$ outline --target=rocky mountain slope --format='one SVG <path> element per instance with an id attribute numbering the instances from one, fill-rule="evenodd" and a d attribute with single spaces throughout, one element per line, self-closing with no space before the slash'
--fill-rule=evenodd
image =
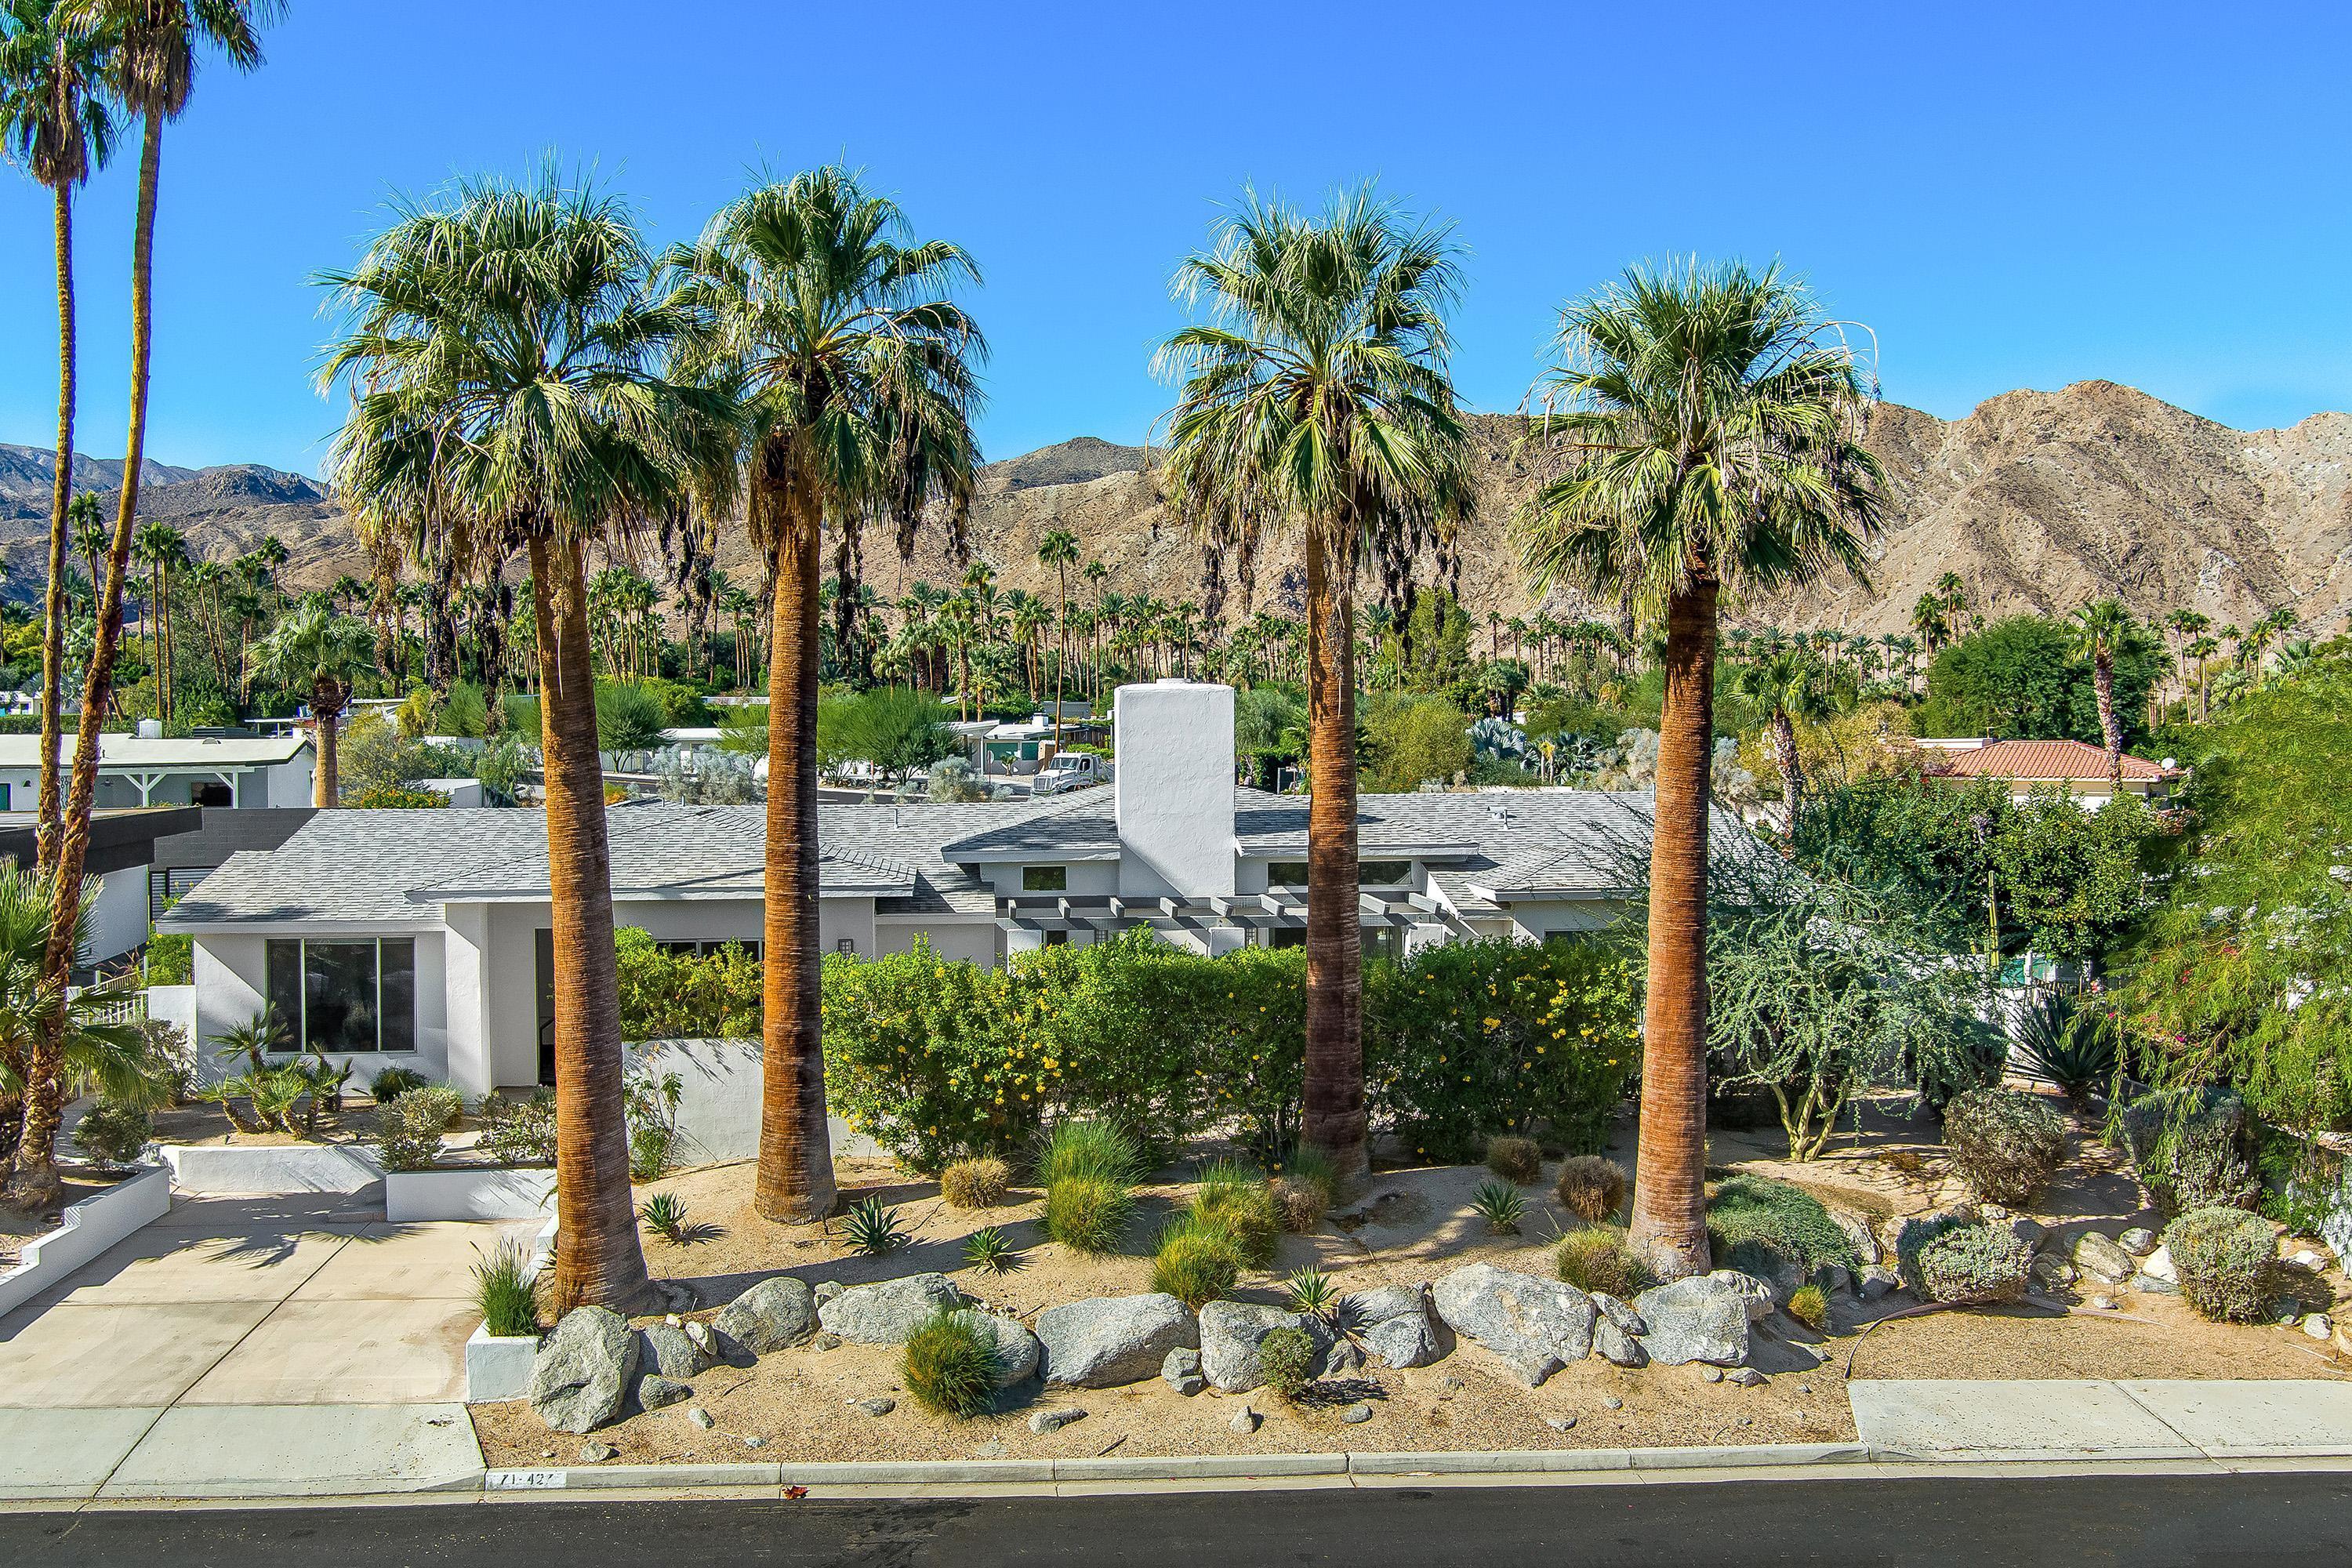
<path id="1" fill-rule="evenodd" d="M 2062 611 L 2094 595 L 2115 593 L 2145 616 L 2187 606 L 2239 625 L 2284 605 L 2310 634 L 2340 631 L 2352 603 L 2352 415 L 2326 412 L 2283 431 L 2235 432 L 2113 383 L 2089 382 L 2052 393 L 2006 393 L 1954 422 L 1891 404 L 1875 413 L 1868 442 L 1885 466 L 1893 495 L 1889 526 L 1874 547 L 1871 583 L 1825 582 L 1785 601 L 1738 605 L 1733 614 L 1746 623 L 1889 632 L 1906 628 L 1912 603 L 1947 571 L 1958 573 L 1978 612 Z M 1076 533 L 1086 556 L 1109 565 L 1111 591 L 1199 598 L 1204 552 L 1161 502 L 1143 449 L 1083 437 L 991 465 L 984 472 L 971 531 L 975 552 L 998 565 L 1000 585 L 1051 592 L 1051 576 L 1034 562 L 1038 538 L 1057 526 Z M 201 555 L 229 555 L 274 531 L 292 551 L 291 580 L 310 584 L 361 567 L 360 554 L 334 502 L 309 479 L 249 466 L 189 470 L 150 465 L 142 511 L 178 522 Z M 1483 416 L 1476 423 L 1483 506 L 1461 546 L 1463 595 L 1476 614 L 1531 612 L 1510 535 L 1510 517 L 1538 482 L 1536 460 L 1519 447 L 1517 420 Z M 47 452 L 0 446 L 0 548 L 10 564 L 9 595 L 27 597 L 36 584 L 50 479 Z M 904 568 L 880 538 L 868 542 L 868 576 L 887 597 L 920 577 L 944 583 L 958 574 L 930 540 Z M 1256 601 L 1295 609 L 1300 586 L 1293 541 L 1272 545 L 1258 563 Z M 77 458 L 79 482 L 110 493 L 120 463 Z M 1549 607 L 1567 616 L 1604 610 L 1557 590 Z"/>

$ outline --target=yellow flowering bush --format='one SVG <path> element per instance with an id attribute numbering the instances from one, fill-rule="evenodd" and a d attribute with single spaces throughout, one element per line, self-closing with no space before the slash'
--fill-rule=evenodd
<path id="1" fill-rule="evenodd" d="M 625 1040 L 694 1038 L 757 1038 L 762 1016 L 761 965 L 744 947 L 731 943 L 707 956 L 664 949 L 642 929 L 623 926 L 614 931 L 622 1029 Z"/>
<path id="2" fill-rule="evenodd" d="M 831 953 L 823 960 L 822 1013 L 829 1106 L 856 1130 L 868 1134 L 913 1169 L 931 1173 L 955 1159 L 976 1155 L 1009 1156 L 1024 1151 L 1037 1130 L 1057 1077 L 1048 1051 L 1028 1028 L 1016 973 L 941 960 L 926 942 L 908 952 L 870 959 Z"/>

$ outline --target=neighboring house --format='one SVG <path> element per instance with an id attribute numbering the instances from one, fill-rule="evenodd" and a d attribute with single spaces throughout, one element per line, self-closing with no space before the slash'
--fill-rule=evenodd
<path id="1" fill-rule="evenodd" d="M 313 804 L 312 748 L 308 734 L 164 737 L 157 732 L 101 732 L 95 805 L 103 808 L 170 805 L 233 807 L 307 807 Z M 0 810 L 30 810 L 37 795 L 40 764 L 38 734 L 0 734 Z M 69 731 L 60 736 L 56 763 L 61 776 L 69 774 L 76 737 Z"/>
<path id="2" fill-rule="evenodd" d="M 1304 942 L 1307 801 L 1234 787 L 1231 688 L 1167 680 L 1119 693 L 1117 786 L 1033 802 L 820 805 L 820 934 L 827 952 L 901 953 L 925 940 L 944 957 L 994 964 L 1013 951 L 1101 939 L 1141 925 L 1197 952 Z M 428 812 L 321 812 L 275 853 L 236 855 L 158 922 L 194 936 L 199 1048 L 272 1002 L 301 1042 L 366 1067 L 400 1060 L 473 1093 L 542 1081 L 552 1069 L 551 936 L 544 821 L 539 811 Z M 1651 797 L 1563 790 L 1365 796 L 1360 820 L 1366 949 L 1399 954 L 1424 944 L 1489 933 L 1534 940 L 1606 926 L 1633 896 L 1647 853 Z M 609 812 L 614 917 L 663 941 L 703 949 L 735 941 L 757 950 L 763 927 L 764 806 L 678 806 L 644 803 Z M 1742 832 L 1718 814 L 1717 833 Z"/>
<path id="3" fill-rule="evenodd" d="M 175 806 L 99 808 L 93 812 L 85 865 L 85 883 L 95 888 L 88 945 L 79 959 L 85 964 L 102 965 L 143 945 L 149 935 L 148 868 L 156 858 L 158 843 L 199 830 L 203 813 L 185 805 Z M 0 813 L 0 858 L 29 869 L 37 859 L 36 814 L 29 810 Z"/>
<path id="4" fill-rule="evenodd" d="M 2101 806 L 2113 797 L 2114 787 L 2105 750 L 2073 740 L 2001 740 L 1970 739 L 1925 739 L 1919 742 L 1933 773 L 1954 778 L 1992 777 L 2011 783 L 2012 798 L 2022 802 L 2035 790 L 2057 786 L 2089 808 Z M 2126 753 L 2122 757 L 2123 790 L 2153 805 L 2161 805 L 2187 774 L 2170 757 L 2158 763 Z"/>

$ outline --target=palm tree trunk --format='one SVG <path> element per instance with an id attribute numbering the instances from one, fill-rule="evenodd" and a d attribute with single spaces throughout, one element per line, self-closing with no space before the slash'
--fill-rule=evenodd
<path id="1" fill-rule="evenodd" d="M 540 637 L 543 767 L 551 902 L 557 1136 L 556 1194 L 559 1229 L 550 1295 L 553 1311 L 590 1302 L 626 1310 L 651 1294 L 632 1200 L 604 783 L 597 745 L 581 547 L 533 539 L 530 545 Z"/>
<path id="2" fill-rule="evenodd" d="M 1790 716 L 1784 710 L 1776 708 L 1771 715 L 1774 735 L 1774 745 L 1783 782 L 1787 828 L 1792 833 L 1805 781 Z"/>
<path id="3" fill-rule="evenodd" d="M 829 1217 L 838 1204 L 828 1134 L 821 1022 L 816 716 L 821 647 L 818 609 L 819 518 L 809 501 L 795 496 L 780 542 L 769 674 L 770 773 L 767 809 L 763 985 L 763 1101 L 754 1208 L 770 1220 L 798 1224 Z"/>
<path id="4" fill-rule="evenodd" d="M 2122 794 L 2122 744 L 2119 727 L 2115 714 L 2113 656 L 2103 646 L 2095 656 L 2095 689 L 2113 796 Z"/>
<path id="5" fill-rule="evenodd" d="M 1644 1046 L 1636 1177 L 1629 1240 L 1661 1278 L 1669 1279 L 1706 1271 L 1710 1265 L 1705 1217 L 1707 856 L 1717 585 L 1704 576 L 1668 605 L 1665 677 L 1652 847 Z"/>
<path id="6" fill-rule="evenodd" d="M 122 596 L 136 511 L 144 437 L 152 342 L 152 260 L 162 121 L 152 113 L 145 120 L 138 189 L 132 265 L 131 395 L 125 462 L 79 723 L 70 786 L 62 810 L 42 980 L 61 994 L 76 958 L 75 941 L 97 776 L 100 725 L 110 701 Z M 23 1120 L 9 1194 L 26 1207 L 46 1205 L 61 1187 L 53 1152 L 61 1109 L 60 1061 L 62 1015 L 54 1009 L 35 1037 L 25 1086 Z"/>
<path id="7" fill-rule="evenodd" d="M 44 605 L 43 669 L 37 818 L 37 868 L 46 873 L 57 855 L 61 805 L 57 758 L 61 736 L 64 639 L 68 613 L 65 587 L 76 394 L 76 312 L 72 261 L 71 182 L 60 181 L 54 191 L 54 223 L 59 353 L 58 425 Z"/>
<path id="8" fill-rule="evenodd" d="M 1055 712 L 1053 742 L 1055 757 L 1059 758 L 1063 746 L 1063 707 L 1068 648 L 1066 567 L 1057 567 L 1058 599 L 1057 627 L 1057 644 L 1055 661 Z"/>
<path id="9" fill-rule="evenodd" d="M 1343 1181 L 1363 1173 L 1368 1165 L 1361 1023 L 1361 941 L 1360 918 L 1350 584 L 1345 561 L 1330 562 L 1318 530 L 1309 527 L 1306 545 L 1308 653 L 1309 752 L 1312 781 L 1309 822 L 1303 1141 L 1332 1159 Z"/>
<path id="10" fill-rule="evenodd" d="M 319 752 L 314 786 L 314 806 L 323 809 L 339 805 L 338 731 L 341 703 L 330 683 L 322 680 L 314 684 L 313 707 Z"/>

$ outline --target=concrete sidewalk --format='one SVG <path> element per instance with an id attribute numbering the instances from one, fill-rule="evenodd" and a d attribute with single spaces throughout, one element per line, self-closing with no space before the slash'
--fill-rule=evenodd
<path id="1" fill-rule="evenodd" d="M 1943 1381 L 1872 1380 L 1847 1385 L 1860 1441 L 1876 1458 L 2009 1461 L 2242 1459 L 2352 1455 L 2352 1383 L 2333 1380 L 2163 1381 L 2056 1380 Z"/>
<path id="2" fill-rule="evenodd" d="M 534 1234 L 537 1222 L 387 1224 L 378 1199 L 306 1194 L 289 1197 L 193 1197 L 0 1321 L 0 1498 L 62 1495 L 240 1496 L 411 1489 L 463 1479 L 478 1486 L 482 1461 L 464 1409 L 464 1342 L 474 1327 L 471 1268 L 501 1237 Z"/>

